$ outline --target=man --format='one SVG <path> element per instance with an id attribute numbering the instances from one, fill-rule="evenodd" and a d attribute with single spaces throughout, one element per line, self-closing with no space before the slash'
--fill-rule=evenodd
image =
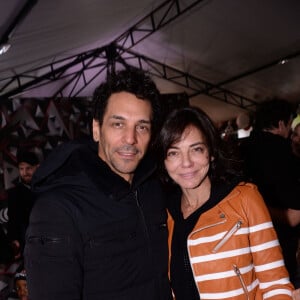
<path id="1" fill-rule="evenodd" d="M 294 213 L 299 214 L 300 206 L 300 189 L 293 163 L 293 157 L 290 145 L 289 136 L 291 127 L 293 111 L 292 106 L 287 102 L 283 100 L 274 99 L 265 102 L 260 105 L 257 110 L 255 116 L 254 130 L 251 132 L 249 140 L 241 145 L 241 153 L 245 160 L 245 170 L 249 177 L 258 187 L 263 196 L 265 201 L 269 208 L 280 243 L 282 248 L 286 266 L 290 274 L 291 280 L 297 288 L 299 285 L 295 280 L 296 272 L 297 268 L 296 253 L 298 245 L 298 239 L 297 230 L 290 225 L 298 225 L 289 223 L 289 213 Z"/>
<path id="2" fill-rule="evenodd" d="M 147 152 L 151 140 L 151 136 L 159 124 L 159 92 L 150 78 L 140 71 L 132 70 L 124 70 L 112 76 L 97 88 L 94 94 L 94 108 L 92 128 L 94 141 L 74 141 L 61 146 L 51 153 L 35 175 L 33 184 L 37 199 L 31 215 L 25 250 L 25 260 L 30 299 L 35 300 L 59 299 L 144 300 L 162 300 L 171 298 L 167 272 L 168 262 L 166 216 L 163 194 L 159 183 L 155 177 L 155 167 Z"/>
<path id="3" fill-rule="evenodd" d="M 36 154 L 32 152 L 26 151 L 20 151 L 17 155 L 17 160 L 19 175 L 19 180 L 16 186 L 12 188 L 7 191 L 8 197 L 8 225 L 7 230 L 8 238 L 12 245 L 14 252 L 15 258 L 21 258 L 24 247 L 25 237 L 25 233 L 28 225 L 29 219 L 30 214 L 32 207 L 34 201 L 33 196 L 31 189 L 31 185 L 32 177 L 39 165 L 39 160 Z"/>

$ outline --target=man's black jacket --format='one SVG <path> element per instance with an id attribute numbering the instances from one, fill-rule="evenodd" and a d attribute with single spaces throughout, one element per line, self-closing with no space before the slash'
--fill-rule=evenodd
<path id="1" fill-rule="evenodd" d="M 170 299 L 170 291 L 167 273 L 168 258 L 166 216 L 164 197 L 159 183 L 154 176 L 154 164 L 146 159 L 139 165 L 131 185 L 113 172 L 97 155 L 97 145 L 93 142 L 87 143 L 71 142 L 59 147 L 47 158 L 34 175 L 33 186 L 37 199 L 32 211 L 25 247 L 25 261 L 28 279 L 30 300 L 82 299 L 121 300 L 148 300 Z"/>

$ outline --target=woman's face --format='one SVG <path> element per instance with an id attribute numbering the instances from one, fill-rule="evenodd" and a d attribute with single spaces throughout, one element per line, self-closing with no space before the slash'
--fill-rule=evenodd
<path id="1" fill-rule="evenodd" d="M 195 126 L 189 126 L 184 131 L 179 142 L 172 144 L 170 148 L 168 149 L 165 161 L 165 167 L 169 175 L 181 188 L 188 189 L 192 189 L 198 187 L 205 181 L 209 181 L 208 173 L 211 159 L 209 153 L 206 143 L 202 134 Z"/>

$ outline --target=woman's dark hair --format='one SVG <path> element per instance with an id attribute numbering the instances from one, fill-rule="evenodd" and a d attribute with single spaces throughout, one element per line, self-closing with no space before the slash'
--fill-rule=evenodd
<path id="1" fill-rule="evenodd" d="M 99 121 L 100 125 L 102 124 L 104 115 L 107 107 L 110 96 L 115 93 L 122 92 L 127 92 L 133 94 L 138 98 L 145 101 L 149 101 L 151 105 L 152 109 L 152 131 L 155 132 L 159 128 L 161 120 L 160 94 L 154 82 L 144 71 L 134 68 L 127 68 L 127 69 L 119 71 L 110 75 L 107 80 L 95 89 L 93 97 L 93 118 Z"/>
<path id="2" fill-rule="evenodd" d="M 155 151 L 156 157 L 159 163 L 159 172 L 162 180 L 166 183 L 170 182 L 171 180 L 166 171 L 164 165 L 164 161 L 167 155 L 168 149 L 175 143 L 179 141 L 185 129 L 190 126 L 196 127 L 202 134 L 209 152 L 209 157 L 214 158 L 211 162 L 209 173 L 209 176 L 212 182 L 221 181 L 229 181 L 235 176 L 240 175 L 238 170 L 234 170 L 230 163 L 231 158 L 226 158 L 223 148 L 223 142 L 218 131 L 211 120 L 206 113 L 199 108 L 191 106 L 175 110 L 170 113 L 166 119 L 157 137 L 155 145 Z"/>

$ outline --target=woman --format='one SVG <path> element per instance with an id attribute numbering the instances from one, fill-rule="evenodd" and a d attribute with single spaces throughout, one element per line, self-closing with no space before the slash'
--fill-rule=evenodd
<path id="1" fill-rule="evenodd" d="M 161 162 L 164 180 L 176 183 L 168 193 L 169 227 L 170 267 L 170 278 L 173 291 L 176 300 L 214 299 L 268 299 L 277 300 L 291 299 L 293 287 L 289 280 L 282 256 L 280 247 L 268 211 L 260 194 L 254 185 L 247 183 L 239 182 L 221 151 L 221 142 L 217 131 L 208 116 L 199 109 L 191 107 L 177 110 L 170 114 L 164 124 L 158 137 L 157 149 Z"/>

